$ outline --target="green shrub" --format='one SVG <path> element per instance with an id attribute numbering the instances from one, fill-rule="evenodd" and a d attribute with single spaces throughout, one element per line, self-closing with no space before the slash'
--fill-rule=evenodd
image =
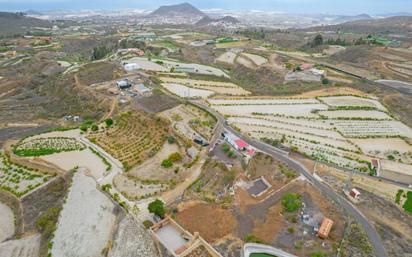
<path id="1" fill-rule="evenodd" d="M 312 252 L 310 255 L 310 257 L 323 257 L 327 256 L 326 253 L 320 252 Z"/>
<path id="2" fill-rule="evenodd" d="M 262 244 L 263 242 L 263 240 L 262 240 L 256 236 L 252 234 L 248 234 L 245 238 L 245 240 L 244 241 L 248 243 L 258 243 Z"/>
<path id="3" fill-rule="evenodd" d="M 171 168 L 173 166 L 173 162 L 171 160 L 167 159 L 166 159 L 162 161 L 161 166 L 165 168 Z"/>
<path id="4" fill-rule="evenodd" d="M 105 123 L 107 127 L 108 127 L 112 126 L 114 122 L 113 121 L 111 118 L 109 118 L 105 120 Z"/>
<path id="5" fill-rule="evenodd" d="M 91 130 L 95 132 L 96 130 L 97 132 L 99 128 L 98 127 L 96 124 L 94 124 L 91 126 Z"/>
<path id="6" fill-rule="evenodd" d="M 286 193 L 282 198 L 282 205 L 285 211 L 288 212 L 293 212 L 297 210 L 301 207 L 302 202 L 301 201 L 301 197 L 299 194 L 293 193 Z"/>

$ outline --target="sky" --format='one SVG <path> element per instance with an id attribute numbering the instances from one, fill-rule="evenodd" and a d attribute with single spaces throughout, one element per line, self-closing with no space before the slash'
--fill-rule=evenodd
<path id="1" fill-rule="evenodd" d="M 412 13 L 412 0 L 256 0 L 252 1 L 248 0 L 189 0 L 188 2 L 201 9 L 212 9 L 243 10 L 256 10 L 271 11 L 287 13 L 318 13 L 341 14 L 362 14 L 360 13 L 374 14 L 404 12 L 408 12 Z M 184 0 L 112 0 L 0 0 L 0 10 L 7 11 L 27 10 L 30 9 L 42 11 L 59 9 L 70 10 L 92 9 L 97 10 L 126 9 L 127 8 L 152 10 L 162 5 L 169 5 L 183 2 Z"/>

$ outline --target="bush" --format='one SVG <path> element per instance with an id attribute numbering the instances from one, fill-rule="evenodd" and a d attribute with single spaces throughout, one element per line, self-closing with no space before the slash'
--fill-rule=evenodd
<path id="1" fill-rule="evenodd" d="M 168 158 L 171 162 L 178 162 L 182 160 L 182 157 L 180 153 L 176 152 L 171 154 L 170 154 Z"/>
<path id="2" fill-rule="evenodd" d="M 322 84 L 325 85 L 329 84 L 329 80 L 326 78 L 322 78 Z"/>
<path id="3" fill-rule="evenodd" d="M 108 127 L 112 126 L 114 122 L 113 121 L 111 118 L 109 118 L 105 120 L 106 126 Z"/>
<path id="4" fill-rule="evenodd" d="M 327 256 L 326 253 L 320 252 L 314 252 L 310 254 L 310 257 L 323 257 Z"/>
<path id="5" fill-rule="evenodd" d="M 301 197 L 299 194 L 293 193 L 286 193 L 282 198 L 282 205 L 285 211 L 288 212 L 293 212 L 297 210 L 301 207 Z"/>
<path id="6" fill-rule="evenodd" d="M 148 208 L 149 212 L 154 214 L 162 218 L 164 218 L 166 211 L 164 204 L 161 200 L 157 199 L 155 201 L 151 202 L 148 206 Z"/>
<path id="7" fill-rule="evenodd" d="M 96 124 L 94 124 L 91 126 L 91 130 L 94 131 L 98 131 L 99 128 L 98 127 Z"/>
<path id="8" fill-rule="evenodd" d="M 153 222 L 149 220 L 145 220 L 144 222 L 143 220 L 143 224 L 146 229 L 148 229 L 153 226 Z"/>
<path id="9" fill-rule="evenodd" d="M 262 244 L 263 242 L 264 241 L 252 234 L 248 234 L 245 238 L 245 240 L 243 241 L 250 243 L 258 243 Z"/>
<path id="10" fill-rule="evenodd" d="M 166 159 L 162 161 L 161 166 L 165 168 L 171 168 L 173 166 L 173 162 L 171 160 L 167 159 Z"/>
<path id="11" fill-rule="evenodd" d="M 172 144 L 176 142 L 176 139 L 172 136 L 168 136 L 167 141 L 169 144 Z"/>

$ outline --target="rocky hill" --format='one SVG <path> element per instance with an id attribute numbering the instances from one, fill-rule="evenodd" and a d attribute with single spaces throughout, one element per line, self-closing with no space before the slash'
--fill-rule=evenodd
<path id="1" fill-rule="evenodd" d="M 231 16 L 226 16 L 221 18 L 215 19 L 205 16 L 194 25 L 199 26 L 207 26 L 215 24 L 226 24 L 231 25 L 240 23 L 241 22 L 237 19 Z"/>
<path id="2" fill-rule="evenodd" d="M 159 23 L 182 24 L 193 24 L 195 23 L 207 15 L 195 7 L 188 3 L 182 3 L 182 4 L 163 6 L 160 7 L 148 15 L 147 19 L 153 22 Z"/>

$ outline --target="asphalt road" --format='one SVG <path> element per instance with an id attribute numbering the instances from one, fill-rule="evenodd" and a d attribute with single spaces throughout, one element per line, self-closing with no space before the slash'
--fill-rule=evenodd
<path id="1" fill-rule="evenodd" d="M 229 126 L 223 116 L 213 110 L 203 103 L 192 101 L 192 103 L 202 108 L 206 109 L 218 119 L 220 124 L 223 124 L 224 129 L 234 134 L 245 141 L 253 147 L 285 162 L 292 168 L 299 172 L 306 177 L 307 180 L 341 206 L 363 227 L 367 235 L 377 257 L 388 257 L 378 233 L 363 214 L 345 198 L 335 192 L 332 188 L 316 179 L 305 167 L 298 162 L 290 158 L 284 151 L 255 140 L 253 140 L 244 136 L 240 133 Z"/>

